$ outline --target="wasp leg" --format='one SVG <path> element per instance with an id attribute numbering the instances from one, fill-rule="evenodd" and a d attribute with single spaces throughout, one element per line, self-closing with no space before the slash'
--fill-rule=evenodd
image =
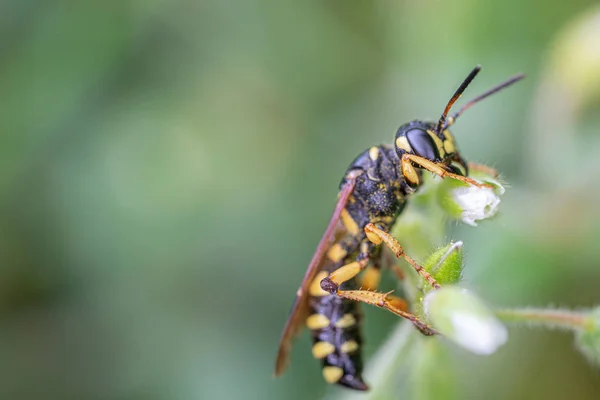
<path id="1" fill-rule="evenodd" d="M 397 259 L 394 254 L 391 253 L 391 251 L 383 251 L 382 256 L 384 267 L 391 271 L 395 276 L 398 281 L 403 281 L 405 277 L 405 273 L 397 263 Z"/>
<path id="2" fill-rule="evenodd" d="M 364 290 L 337 290 L 336 294 L 341 297 L 356 301 L 359 301 L 385 309 L 395 314 L 412 322 L 421 333 L 427 336 L 435 335 L 437 332 L 432 328 L 413 314 L 406 311 L 407 305 L 405 301 L 398 297 L 390 295 L 391 292 L 384 293 Z"/>
<path id="3" fill-rule="evenodd" d="M 413 184 L 419 184 L 419 179 L 414 167 L 411 163 L 417 164 L 421 167 L 443 178 L 447 177 L 458 180 L 477 187 L 493 187 L 492 185 L 480 183 L 470 178 L 449 172 L 440 164 L 416 155 L 406 153 L 402 155 L 401 164 L 401 170 L 406 179 Z"/>
<path id="4" fill-rule="evenodd" d="M 468 167 L 470 171 L 471 170 L 478 171 L 496 178 L 499 176 L 499 172 L 495 169 L 491 167 L 482 164 L 474 163 L 468 163 Z"/>
<path id="5" fill-rule="evenodd" d="M 372 266 L 365 270 L 360 278 L 360 286 L 367 290 L 372 290 L 378 288 L 381 277 L 380 269 Z"/>
<path id="6" fill-rule="evenodd" d="M 381 278 L 381 248 L 373 248 L 374 252 L 369 255 L 370 262 L 369 263 L 358 279 L 361 288 L 367 290 L 376 290 L 379 285 Z M 364 246 L 371 245 L 366 239 L 362 242 Z"/>
<path id="7" fill-rule="evenodd" d="M 388 267 L 393 273 L 399 281 L 403 281 L 405 277 L 405 275 L 400 266 L 396 264 L 390 264 Z"/>
<path id="8" fill-rule="evenodd" d="M 361 260 L 347 264 L 334 271 L 320 282 L 320 285 L 323 290 L 343 298 L 361 302 L 383 308 L 395 314 L 412 322 L 422 334 L 429 336 L 436 334 L 437 332 L 413 314 L 406 311 L 408 307 L 406 301 L 398 297 L 390 295 L 391 292 L 383 293 L 370 290 L 340 290 L 340 285 L 345 282 L 353 278 L 368 266 L 369 260 L 365 258 Z"/>
<path id="9" fill-rule="evenodd" d="M 384 242 L 395 254 L 399 258 L 403 258 L 409 262 L 419 275 L 420 275 L 431 284 L 434 289 L 438 289 L 441 287 L 432 275 L 427 272 L 423 267 L 405 253 L 404 250 L 398 241 L 391 235 L 378 228 L 374 224 L 370 223 L 365 226 L 365 231 L 368 239 L 375 244 L 378 245 Z"/>
<path id="10" fill-rule="evenodd" d="M 322 288 L 326 291 L 331 292 L 332 291 L 323 286 L 325 282 L 336 287 L 336 289 L 343 283 L 353 278 L 366 268 L 369 262 L 369 258 L 365 258 L 345 265 L 335 270 L 327 277 L 322 280 L 320 284 Z"/>
<path id="11" fill-rule="evenodd" d="M 407 307 L 406 301 L 398 297 L 390 295 L 391 292 L 384 293 L 367 290 L 341 290 L 325 285 L 332 291 L 331 293 L 344 298 L 365 303 L 386 309 L 396 315 L 406 319 L 413 323 L 418 330 L 423 334 L 427 336 L 435 335 L 437 332 L 432 328 L 413 314 L 406 311 Z"/>
<path id="12" fill-rule="evenodd" d="M 405 277 L 405 273 L 397 263 L 395 255 L 390 252 L 386 251 L 381 255 L 383 265 L 380 265 L 374 262 L 371 266 L 365 269 L 359 280 L 361 289 L 374 290 L 378 288 L 382 273 L 381 269 L 384 268 L 390 270 L 398 281 L 403 281 Z M 373 261 L 378 260 L 376 257 Z"/>

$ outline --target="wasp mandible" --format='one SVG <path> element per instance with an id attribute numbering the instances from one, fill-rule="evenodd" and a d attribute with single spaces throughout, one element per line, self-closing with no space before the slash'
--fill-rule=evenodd
<path id="1" fill-rule="evenodd" d="M 449 110 L 482 68 L 477 65 L 458 88 L 447 104 L 439 120 L 435 122 L 416 120 L 398 127 L 393 145 L 374 146 L 363 152 L 351 163 L 342 180 L 334 212 L 310 262 L 296 296 L 291 312 L 283 331 L 276 360 L 275 375 L 280 375 L 286 368 L 293 336 L 305 325 L 310 329 L 313 343 L 312 350 L 314 357 L 321 360 L 323 377 L 328 383 L 337 384 L 356 390 L 368 390 L 362 378 L 361 336 L 360 327 L 360 302 L 378 306 L 410 321 L 425 335 L 435 335 L 435 330 L 409 311 L 406 301 L 386 293 L 375 292 L 380 280 L 382 242 L 399 258 L 403 258 L 434 288 L 439 288 L 439 284 L 423 267 L 405 253 L 399 242 L 388 233 L 404 208 L 408 199 L 422 184 L 422 172 L 426 170 L 443 178 L 455 179 L 478 187 L 487 186 L 468 177 L 469 168 L 489 168 L 467 163 L 459 153 L 454 137 L 449 129 L 463 112 L 478 102 L 523 78 L 524 74 L 518 74 L 466 103 L 459 111 L 448 117 Z M 364 270 L 360 280 L 356 276 Z"/>

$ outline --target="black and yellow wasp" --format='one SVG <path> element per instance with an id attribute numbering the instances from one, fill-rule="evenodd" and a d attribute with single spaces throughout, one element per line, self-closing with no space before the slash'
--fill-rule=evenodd
<path id="1" fill-rule="evenodd" d="M 357 390 L 368 390 L 362 376 L 361 339 L 359 302 L 375 305 L 409 320 L 425 335 L 435 335 L 435 330 L 409 312 L 405 301 L 388 293 L 375 292 L 380 278 L 382 242 L 386 244 L 397 256 L 406 259 L 422 277 L 436 289 L 440 285 L 416 262 L 405 254 L 401 245 L 388 233 L 405 206 L 407 198 L 421 186 L 423 169 L 445 178 L 452 178 L 478 187 L 487 186 L 467 177 L 470 168 L 485 167 L 467 163 L 460 154 L 449 128 L 463 112 L 474 104 L 523 78 L 522 74 L 517 75 L 468 102 L 454 115 L 447 117 L 452 106 L 479 72 L 481 66 L 476 66 L 452 96 L 438 122 L 413 121 L 401 126 L 396 132 L 394 144 L 374 146 L 363 152 L 351 163 L 341 182 L 337 203 L 330 221 L 319 243 L 298 290 L 291 313 L 283 331 L 276 361 L 275 376 L 282 374 L 286 367 L 293 337 L 304 324 L 311 330 L 313 356 L 322 361 L 322 372 L 326 381 Z M 359 283 L 356 276 L 364 270 Z"/>

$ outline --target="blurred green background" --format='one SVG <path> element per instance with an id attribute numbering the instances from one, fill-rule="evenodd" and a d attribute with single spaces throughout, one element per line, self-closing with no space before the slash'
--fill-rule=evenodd
<path id="1" fill-rule="evenodd" d="M 343 390 L 325 386 L 305 334 L 297 341 L 290 370 L 276 381 L 271 376 L 277 342 L 297 287 L 332 210 L 339 180 L 351 160 L 369 145 L 392 141 L 396 127 L 412 119 L 437 119 L 449 97 L 475 64 L 485 67 L 464 97 L 472 97 L 519 71 L 527 73 L 528 79 L 468 111 L 453 129 L 465 158 L 497 167 L 511 185 L 502 204 L 503 215 L 475 229 L 453 224 L 447 237 L 465 241 L 466 283 L 493 306 L 540 306 L 589 307 L 600 303 L 600 184 L 600 11 L 593 0 L 562 2 L 388 1 L 178 1 L 142 0 L 91 2 L 14 0 L 0 2 L 0 397 L 8 399 L 311 399 Z M 573 347 L 570 333 L 510 328 L 510 340 L 495 356 L 483 357 L 452 348 L 461 398 L 560 399 L 600 398 L 600 374 Z M 382 311 L 368 309 L 365 330 L 367 360 L 398 321 Z"/>

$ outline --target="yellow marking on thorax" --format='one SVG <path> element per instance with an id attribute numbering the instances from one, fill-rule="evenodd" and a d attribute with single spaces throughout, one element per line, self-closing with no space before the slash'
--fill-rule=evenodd
<path id="1" fill-rule="evenodd" d="M 339 320 L 335 322 L 334 327 L 343 329 L 348 328 L 356 324 L 356 319 L 353 314 L 347 313 L 346 312 Z"/>
<path id="2" fill-rule="evenodd" d="M 456 149 L 454 143 L 455 142 L 451 139 L 446 139 L 444 142 L 444 150 L 449 154 L 454 153 Z"/>
<path id="3" fill-rule="evenodd" d="M 399 136 L 396 140 L 395 145 L 396 143 L 396 147 L 406 151 L 407 152 L 412 152 L 412 149 L 409 143 L 407 138 L 404 136 Z"/>
<path id="4" fill-rule="evenodd" d="M 374 146 L 369 149 L 369 156 L 372 161 L 376 161 L 378 159 L 379 155 L 379 148 L 375 146 Z"/>
<path id="5" fill-rule="evenodd" d="M 321 280 L 322 280 L 329 275 L 326 271 L 320 271 L 310 285 L 309 290 L 310 295 L 316 297 L 322 297 L 330 294 L 328 292 L 323 290 L 320 285 Z"/>
<path id="6" fill-rule="evenodd" d="M 388 216 L 382 216 L 374 218 L 370 221 L 373 223 L 377 223 L 390 224 L 392 221 L 394 217 L 390 215 Z"/>
<path id="7" fill-rule="evenodd" d="M 340 243 L 336 243 L 328 250 L 327 255 L 329 259 L 335 263 L 339 262 L 340 261 L 346 257 L 347 253 L 347 252 Z"/>
<path id="8" fill-rule="evenodd" d="M 332 384 L 337 383 L 342 377 L 344 373 L 343 369 L 339 367 L 335 366 L 327 366 L 322 369 L 323 376 L 326 382 Z"/>
<path id="9" fill-rule="evenodd" d="M 330 343 L 322 341 L 315 343 L 312 348 L 312 353 L 315 359 L 321 359 L 326 357 L 331 354 L 335 351 L 335 346 L 331 343 Z"/>
<path id="10" fill-rule="evenodd" d="M 351 235 L 358 235 L 359 231 L 359 228 L 356 222 L 350 215 L 346 208 L 344 209 L 341 214 L 341 219 L 343 224 L 348 231 Z"/>
<path id="11" fill-rule="evenodd" d="M 434 142 L 440 154 L 440 157 L 443 158 L 445 157 L 445 153 L 444 144 L 440 138 L 431 130 L 427 130 L 427 132 Z"/>
<path id="12" fill-rule="evenodd" d="M 314 330 L 322 329 L 329 326 L 330 325 L 330 321 L 325 315 L 319 314 L 311 314 L 306 320 L 306 324 L 309 329 Z"/>
<path id="13" fill-rule="evenodd" d="M 353 340 L 348 340 L 350 341 L 345 342 L 341 345 L 340 350 L 343 353 L 349 353 L 354 352 L 358 350 L 359 346 L 357 342 Z"/>

